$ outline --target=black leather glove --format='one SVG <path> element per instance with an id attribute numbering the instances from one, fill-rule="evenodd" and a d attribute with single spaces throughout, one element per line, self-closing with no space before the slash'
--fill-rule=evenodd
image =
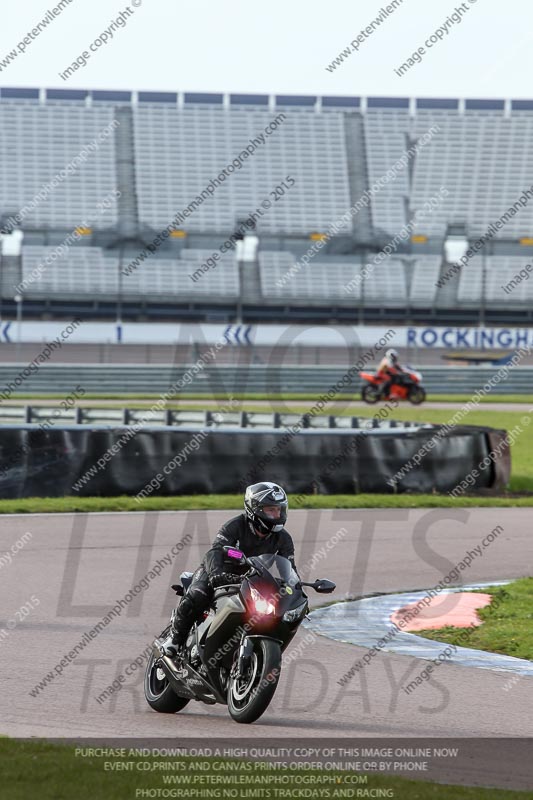
<path id="1" fill-rule="evenodd" d="M 213 588 L 223 585 L 231 584 L 240 583 L 242 579 L 242 576 L 237 574 L 225 572 L 220 572 L 211 577 L 210 578 L 210 582 Z"/>

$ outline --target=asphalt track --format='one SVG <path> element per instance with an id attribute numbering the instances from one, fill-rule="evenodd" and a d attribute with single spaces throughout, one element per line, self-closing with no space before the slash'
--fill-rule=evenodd
<path id="1" fill-rule="evenodd" d="M 435 678 L 408 695 L 401 687 L 421 670 L 422 661 L 381 652 L 344 687 L 336 682 L 366 650 L 320 637 L 283 671 L 273 703 L 259 722 L 245 728 L 231 721 L 225 707 L 191 703 L 177 716 L 153 713 L 143 698 L 141 669 L 112 698 L 99 705 L 95 699 L 165 625 L 175 597 L 168 587 L 182 570 L 195 568 L 220 525 L 230 513 L 197 511 L 74 515 L 11 515 L 0 519 L 0 557 L 28 530 L 33 536 L 0 570 L 1 611 L 0 670 L 3 697 L 0 733 L 21 737 L 127 736 L 228 737 L 361 737 L 477 737 L 533 735 L 530 707 L 533 678 L 522 678 L 505 691 L 510 675 L 443 664 Z M 533 563 L 533 541 L 530 509 L 446 509 L 424 510 L 291 510 L 289 527 L 295 539 L 298 565 L 309 578 L 328 577 L 338 583 L 336 593 L 329 597 L 310 592 L 311 605 L 368 594 L 428 588 L 434 585 L 499 523 L 505 530 L 463 574 L 467 583 L 525 576 Z M 71 665 L 34 698 L 28 693 L 131 587 L 188 532 L 194 538 L 171 565 L 89 644 Z M 8 622 L 33 595 L 40 604 L 11 630 Z M 326 552 L 312 571 L 307 565 L 322 546 Z M 300 629 L 295 645 L 308 634 Z"/>

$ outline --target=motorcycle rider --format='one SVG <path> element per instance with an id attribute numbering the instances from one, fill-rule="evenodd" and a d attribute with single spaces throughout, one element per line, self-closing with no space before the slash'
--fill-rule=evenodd
<path id="1" fill-rule="evenodd" d="M 401 376 L 405 373 L 403 369 L 400 365 L 397 351 L 394 349 L 388 349 L 380 363 L 377 370 L 377 376 L 383 378 L 384 382 L 381 386 L 379 394 L 379 399 L 383 399 L 387 397 L 391 388 L 394 383 L 400 384 L 404 382 Z"/>
<path id="2" fill-rule="evenodd" d="M 222 548 L 226 546 L 236 547 L 249 557 L 265 554 L 277 554 L 288 558 L 295 569 L 293 539 L 284 527 L 287 518 L 288 502 L 286 492 L 277 484 L 266 480 L 246 487 L 244 499 L 244 512 L 228 520 L 216 535 L 212 546 L 193 575 L 191 583 L 171 617 L 170 634 L 163 644 L 166 654 L 172 657 L 181 652 L 194 622 L 202 617 L 203 613 L 210 605 L 214 589 L 218 586 L 241 581 L 241 575 L 225 571 L 226 556 Z"/>

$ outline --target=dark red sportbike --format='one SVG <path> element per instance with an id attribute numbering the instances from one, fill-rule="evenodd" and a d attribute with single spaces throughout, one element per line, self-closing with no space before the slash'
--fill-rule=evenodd
<path id="1" fill-rule="evenodd" d="M 377 373 L 361 372 L 358 374 L 366 383 L 362 386 L 361 397 L 365 403 L 373 404 L 381 400 L 385 401 L 391 399 L 406 400 L 416 405 L 421 404 L 426 398 L 426 392 L 421 384 L 422 378 L 422 374 L 410 367 L 406 367 L 402 372 L 398 372 L 394 377 L 394 381 L 385 397 L 381 395 L 383 384 L 391 377 Z"/>

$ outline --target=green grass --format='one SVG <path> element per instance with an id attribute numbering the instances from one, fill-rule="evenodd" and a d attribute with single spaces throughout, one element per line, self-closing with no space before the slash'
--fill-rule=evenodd
<path id="1" fill-rule="evenodd" d="M 241 510 L 243 505 L 243 494 L 236 495 L 207 495 L 160 497 L 147 498 L 138 503 L 131 496 L 105 497 L 94 497 L 24 498 L 9 500 L 0 500 L 0 514 L 31 513 L 77 513 L 99 512 L 213 510 Z M 354 509 L 389 508 L 468 508 L 491 507 L 505 508 L 516 507 L 533 507 L 533 496 L 515 497 L 482 497 L 472 496 L 453 498 L 446 495 L 431 494 L 409 495 L 360 494 L 356 495 L 299 495 L 297 502 L 294 496 L 289 495 L 289 506 L 291 510 L 300 509 L 333 509 L 337 508 Z"/>
<path id="2" fill-rule="evenodd" d="M 481 404 L 489 405 L 496 403 L 516 403 L 533 404 L 533 394 L 490 394 L 481 398 Z M 430 394 L 427 401 L 442 402 L 467 402 L 471 399 L 471 395 L 465 394 Z"/>
<path id="3" fill-rule="evenodd" d="M 179 757 L 161 758 L 137 758 L 129 755 L 125 758 L 90 758 L 74 757 L 74 747 L 38 741 L 24 741 L 0 738 L 0 758 L 2 765 L 1 796 L 9 800 L 27 800 L 34 797 L 43 800 L 128 800 L 136 797 L 136 789 L 188 789 L 185 783 L 169 785 L 163 783 L 163 775 L 202 775 L 245 775 L 249 780 L 237 794 L 244 798 L 247 788 L 266 789 L 270 786 L 253 782 L 254 776 L 280 774 L 280 770 L 273 771 L 260 770 L 231 772 L 227 771 L 138 771 L 135 765 L 142 761 L 173 762 L 178 761 L 186 763 L 192 759 Z M 343 771 L 335 771 L 339 784 L 324 783 L 331 797 L 336 786 L 340 789 L 390 789 L 397 800 L 531 800 L 533 793 L 474 787 L 448 786 L 374 774 L 369 775 L 367 784 L 342 783 Z M 133 762 L 133 770 L 104 771 L 104 762 Z M 283 773 L 295 778 L 304 774 L 318 777 L 332 772 L 305 769 L 287 771 Z M 270 785 L 299 792 L 309 786 L 292 780 L 288 783 Z M 204 784 L 195 784 L 195 789 L 224 788 L 219 784 Z M 312 797 L 321 798 L 320 785 L 314 787 Z M 176 747 L 187 745 L 176 740 Z M 203 758 L 199 760 L 212 762 L 216 760 Z M 291 791 L 290 797 L 301 796 Z M 349 772 L 352 776 L 359 773 Z"/>
<path id="4" fill-rule="evenodd" d="M 533 661 L 533 577 L 516 580 L 503 587 L 489 587 L 479 591 L 493 595 L 491 605 L 479 610 L 478 615 L 484 621 L 482 626 L 467 629 L 448 626 L 439 630 L 423 630 L 417 634 L 441 642 L 527 659 Z"/>

